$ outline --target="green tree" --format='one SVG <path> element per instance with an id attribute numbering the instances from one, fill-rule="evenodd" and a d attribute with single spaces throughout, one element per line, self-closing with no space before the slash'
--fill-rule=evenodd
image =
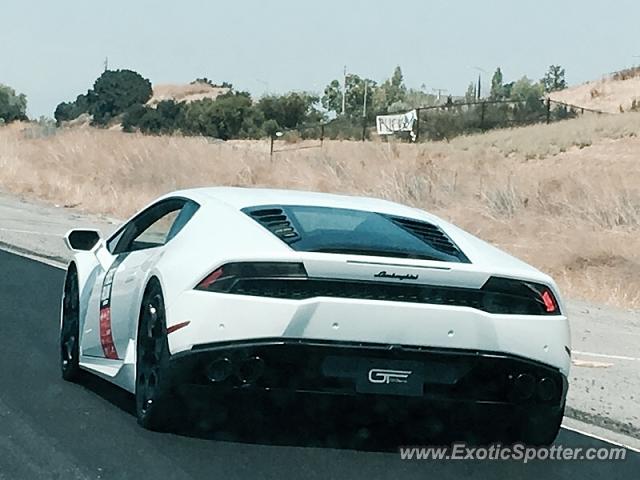
<path id="1" fill-rule="evenodd" d="M 511 83 L 504 84 L 503 87 L 503 92 L 504 98 L 509 99 L 513 98 L 512 97 L 512 92 L 515 82 L 509 82 Z"/>
<path id="2" fill-rule="evenodd" d="M 59 126 L 64 121 L 70 121 L 89 111 L 89 104 L 90 93 L 78 95 L 74 102 L 62 102 L 55 108 L 54 117 Z"/>
<path id="3" fill-rule="evenodd" d="M 177 130 L 181 129 L 183 122 L 183 117 L 184 103 L 177 103 L 173 100 L 162 100 L 155 108 L 139 104 L 132 105 L 125 113 L 122 122 L 122 127 L 125 132 L 130 132 L 138 130 L 144 133 L 157 135 L 174 133 Z"/>
<path id="4" fill-rule="evenodd" d="M 188 134 L 216 137 L 224 140 L 255 136 L 258 132 L 258 125 L 263 124 L 257 109 L 253 108 L 251 96 L 245 92 L 231 92 L 214 99 L 205 99 L 192 102 L 185 106 L 183 126 L 184 132 Z"/>
<path id="5" fill-rule="evenodd" d="M 469 85 L 465 94 L 465 102 L 467 103 L 471 103 L 475 102 L 477 97 L 476 90 L 476 83 L 472 81 Z"/>
<path id="6" fill-rule="evenodd" d="M 491 82 L 490 97 L 488 97 L 492 100 L 500 100 L 505 98 L 505 94 L 503 82 L 503 75 L 499 66 L 494 73 Z"/>
<path id="7" fill-rule="evenodd" d="M 18 120 L 27 120 L 26 112 L 27 106 L 27 97 L 23 94 L 16 94 L 14 89 L 6 85 L 0 84 L 0 118 L 4 121 L 1 123 L 7 123 Z"/>
<path id="8" fill-rule="evenodd" d="M 376 93 L 378 89 L 376 82 L 369 79 L 363 79 L 354 73 L 347 76 L 346 85 L 346 98 L 345 102 L 346 112 L 346 116 L 354 119 L 362 117 L 364 105 L 365 83 L 366 81 L 367 103 L 367 109 L 370 115 L 375 113 L 376 107 Z M 321 102 L 324 108 L 337 114 L 342 114 L 342 86 L 338 80 L 333 80 L 325 89 Z"/>
<path id="9" fill-rule="evenodd" d="M 281 128 L 276 120 L 272 119 L 268 119 L 263 123 L 262 128 L 266 134 L 267 135 L 271 137 L 275 136 L 276 133 L 281 130 Z"/>
<path id="10" fill-rule="evenodd" d="M 512 91 L 512 97 L 514 100 L 521 101 L 534 100 L 539 101 L 542 97 L 544 92 L 542 84 L 538 83 L 533 83 L 528 77 L 524 76 L 513 84 Z"/>
<path id="11" fill-rule="evenodd" d="M 140 128 L 139 127 L 141 123 L 141 119 L 145 116 L 150 108 L 144 105 L 136 104 L 131 107 L 124 113 L 122 121 L 122 127 L 123 131 L 128 132 L 133 132 Z M 59 109 L 62 104 L 58 106 Z M 59 111 L 56 109 L 56 113 Z"/>
<path id="12" fill-rule="evenodd" d="M 407 89 L 404 98 L 404 100 L 396 102 L 388 106 L 388 108 L 379 110 L 385 110 L 385 113 L 390 113 L 405 112 L 416 108 L 434 106 L 437 104 L 437 96 L 433 94 L 427 93 L 421 90 L 413 89 Z"/>
<path id="13" fill-rule="evenodd" d="M 544 91 L 548 93 L 565 89 L 567 86 L 565 78 L 565 69 L 558 65 L 550 65 L 547 72 L 541 81 L 544 87 Z"/>
<path id="14" fill-rule="evenodd" d="M 394 71 L 392 77 L 384 82 L 383 83 L 380 88 L 384 90 L 387 106 L 391 106 L 395 103 L 404 101 L 407 90 L 403 82 L 403 74 L 400 66 L 397 66 Z"/>
<path id="15" fill-rule="evenodd" d="M 540 120 L 545 113 L 545 108 L 543 100 L 544 88 L 541 82 L 534 83 L 528 78 L 524 76 L 513 84 L 511 98 L 521 103 L 515 108 L 515 120 L 522 123 L 528 123 Z"/>
<path id="16" fill-rule="evenodd" d="M 327 86 L 321 99 L 321 104 L 326 110 L 340 114 L 342 107 L 342 86 L 338 80 L 332 80 Z"/>
<path id="17" fill-rule="evenodd" d="M 132 70 L 107 70 L 95 82 L 92 90 L 89 94 L 89 111 L 93 116 L 93 123 L 99 125 L 105 125 L 113 118 L 123 113 L 136 104 L 145 104 L 151 97 L 153 92 L 150 81 Z"/>
<path id="18" fill-rule="evenodd" d="M 281 96 L 269 95 L 261 98 L 257 103 L 256 107 L 263 115 L 266 120 L 275 120 L 280 128 L 292 129 L 308 123 L 318 123 L 323 118 L 315 107 L 319 100 L 317 96 L 312 95 L 305 93 L 297 93 L 293 92 Z"/>

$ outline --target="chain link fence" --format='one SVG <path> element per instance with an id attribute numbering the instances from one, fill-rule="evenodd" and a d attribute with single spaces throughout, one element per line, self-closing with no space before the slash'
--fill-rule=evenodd
<path id="1" fill-rule="evenodd" d="M 450 100 L 443 105 L 415 108 L 417 116 L 413 132 L 398 132 L 392 136 L 398 140 L 410 142 L 435 141 L 448 139 L 461 135 L 480 133 L 494 129 L 515 127 L 543 123 L 550 123 L 573 118 L 587 114 L 603 115 L 608 113 L 545 98 L 525 101 L 503 100 L 483 100 L 471 102 L 454 102 Z M 279 152 L 307 148 L 322 148 L 325 140 L 355 140 L 368 141 L 378 136 L 375 123 L 375 115 L 365 118 L 338 117 L 332 121 L 321 124 L 301 126 L 295 129 L 285 130 L 271 137 L 271 155 Z M 317 143 L 303 142 L 304 146 L 299 144 L 301 140 L 317 140 Z M 384 142 L 386 136 L 381 136 Z"/>

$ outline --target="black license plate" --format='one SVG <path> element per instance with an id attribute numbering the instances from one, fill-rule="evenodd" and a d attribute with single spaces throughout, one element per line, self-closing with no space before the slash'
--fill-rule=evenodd
<path id="1" fill-rule="evenodd" d="M 397 360 L 375 359 L 359 359 L 357 372 L 356 385 L 356 392 L 361 393 L 392 395 L 415 396 L 423 396 L 424 377 L 423 364 L 419 362 Z"/>

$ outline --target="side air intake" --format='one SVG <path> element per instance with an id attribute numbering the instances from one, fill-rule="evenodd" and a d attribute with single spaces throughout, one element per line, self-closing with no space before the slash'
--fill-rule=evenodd
<path id="1" fill-rule="evenodd" d="M 464 254 L 440 228 L 430 223 L 399 217 L 389 217 L 395 224 L 411 233 L 435 249 L 444 253 L 454 256 L 464 263 L 471 263 Z"/>
<path id="2" fill-rule="evenodd" d="M 279 238 L 287 243 L 292 243 L 301 238 L 300 236 L 283 210 L 279 208 L 268 208 L 266 209 L 259 209 L 246 212 L 253 218 Z"/>

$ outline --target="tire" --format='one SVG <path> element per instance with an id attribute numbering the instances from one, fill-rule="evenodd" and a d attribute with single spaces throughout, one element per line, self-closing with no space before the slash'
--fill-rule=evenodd
<path id="1" fill-rule="evenodd" d="M 148 286 L 141 304 L 136 354 L 136 377 L 135 394 L 137 418 L 139 425 L 147 429 L 157 431 L 165 431 L 168 427 L 172 404 L 170 380 L 168 374 L 168 363 L 170 354 L 168 346 L 164 303 L 161 289 L 157 280 L 152 279 Z"/>
<path id="2" fill-rule="evenodd" d="M 536 412 L 521 419 L 520 430 L 518 440 L 526 445 L 537 446 L 544 446 L 551 445 L 555 440 L 559 432 L 564 414 L 564 405 L 559 411 L 555 410 L 551 410 L 540 412 Z"/>
<path id="3" fill-rule="evenodd" d="M 77 271 L 75 266 L 72 262 L 68 268 L 64 286 L 62 310 L 62 319 L 60 333 L 60 353 L 61 375 L 64 380 L 72 382 L 78 382 L 81 372 L 79 365 L 79 287 Z"/>

